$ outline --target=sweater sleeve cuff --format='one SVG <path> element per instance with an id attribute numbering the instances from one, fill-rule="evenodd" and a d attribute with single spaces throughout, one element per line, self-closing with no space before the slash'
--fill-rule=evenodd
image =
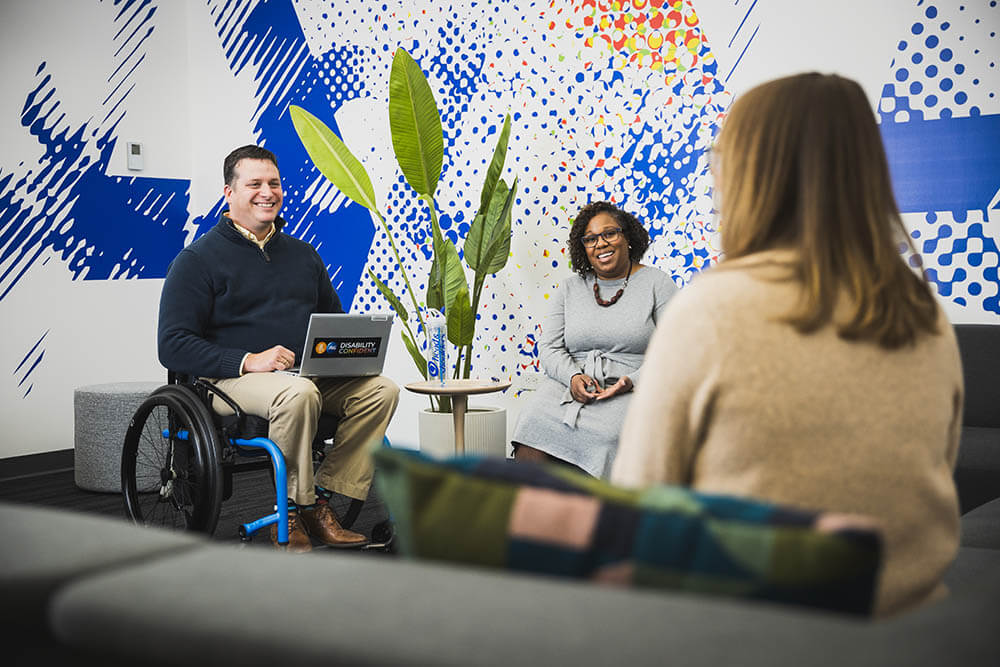
<path id="1" fill-rule="evenodd" d="M 222 373 L 221 377 L 228 377 L 226 378 L 239 377 L 242 373 L 242 368 L 244 360 L 249 353 L 243 350 L 231 349 L 233 350 L 224 350 L 220 365 L 220 369 Z"/>
<path id="2" fill-rule="evenodd" d="M 566 387 L 570 386 L 573 377 L 578 374 L 584 373 L 584 369 L 576 366 L 571 366 L 565 369 L 561 374 L 560 380 Z"/>

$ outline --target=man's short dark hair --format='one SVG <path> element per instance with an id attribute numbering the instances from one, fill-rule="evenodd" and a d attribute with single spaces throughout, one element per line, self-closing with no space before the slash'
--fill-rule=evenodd
<path id="1" fill-rule="evenodd" d="M 234 150 L 225 158 L 223 167 L 224 183 L 231 186 L 234 184 L 236 176 L 235 170 L 238 162 L 243 159 L 267 160 L 273 163 L 277 169 L 278 163 L 275 154 L 264 148 L 254 145 L 247 145 Z"/>

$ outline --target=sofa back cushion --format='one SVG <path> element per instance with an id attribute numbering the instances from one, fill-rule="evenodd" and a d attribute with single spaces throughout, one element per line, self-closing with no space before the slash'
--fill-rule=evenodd
<path id="1" fill-rule="evenodd" d="M 677 486 L 657 486 L 642 490 L 623 489 L 562 467 L 486 458 L 469 458 L 435 461 L 412 452 L 384 449 L 376 452 L 380 489 L 396 524 L 400 550 L 407 556 L 595 581 L 611 585 L 692 591 L 800 604 L 849 613 L 871 614 L 881 556 L 881 540 L 871 521 L 862 517 L 803 511 L 745 499 L 697 493 Z"/>
<path id="2" fill-rule="evenodd" d="M 980 324 L 958 324 L 954 326 L 962 362 L 965 390 L 963 421 L 965 426 L 1000 428 L 1000 325 Z"/>

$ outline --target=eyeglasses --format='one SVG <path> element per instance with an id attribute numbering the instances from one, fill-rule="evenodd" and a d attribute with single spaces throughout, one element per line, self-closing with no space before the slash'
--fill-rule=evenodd
<path id="1" fill-rule="evenodd" d="M 584 247 L 593 247 L 597 245 L 599 238 L 603 238 L 606 243 L 613 243 L 618 239 L 622 233 L 622 228 L 608 228 L 598 234 L 586 235 L 579 238 Z"/>

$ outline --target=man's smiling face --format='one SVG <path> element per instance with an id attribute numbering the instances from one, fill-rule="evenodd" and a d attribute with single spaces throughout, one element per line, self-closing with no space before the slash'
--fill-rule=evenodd
<path id="1" fill-rule="evenodd" d="M 234 182 L 224 186 L 224 195 L 229 208 L 229 217 L 243 227 L 254 233 L 260 238 L 267 233 L 279 212 L 283 201 L 279 170 L 270 160 L 243 158 L 236 165 Z"/>

